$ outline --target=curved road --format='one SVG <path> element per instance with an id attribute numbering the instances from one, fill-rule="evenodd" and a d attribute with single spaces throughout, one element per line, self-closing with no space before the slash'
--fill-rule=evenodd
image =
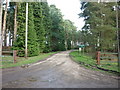
<path id="1" fill-rule="evenodd" d="M 61 52 L 54 55 L 47 59 L 47 60 L 39 62 L 40 63 L 33 64 L 26 68 L 17 67 L 15 68 L 3 69 L 2 80 L 3 80 L 2 83 L 3 88 L 118 88 L 118 77 L 116 76 L 106 74 L 96 71 L 89 70 L 82 67 L 70 59 L 69 55 L 70 51 L 64 51 L 66 52 Z"/>

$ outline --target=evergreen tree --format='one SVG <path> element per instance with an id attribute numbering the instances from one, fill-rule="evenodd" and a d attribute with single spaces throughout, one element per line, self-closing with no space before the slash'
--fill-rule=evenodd
<path id="1" fill-rule="evenodd" d="M 33 9 L 33 3 L 29 3 L 29 7 L 28 10 L 29 8 L 28 21 L 28 56 L 34 56 L 39 55 L 39 46 L 38 45 L 36 32 L 34 28 L 34 22 Z"/>
<path id="2" fill-rule="evenodd" d="M 25 48 L 25 27 L 26 23 L 25 25 L 26 18 L 25 20 L 26 14 L 25 16 L 26 8 L 25 10 L 26 4 L 27 3 L 19 3 L 18 6 L 17 21 L 18 22 L 17 27 L 17 34 L 16 41 L 14 43 L 14 49 L 19 50 L 20 50 L 18 53 L 19 56 L 24 56 L 25 54 L 25 50 L 24 52 Z"/>
<path id="3" fill-rule="evenodd" d="M 91 40 L 87 40 L 83 42 L 90 42 L 88 43 L 92 45 L 92 47 L 94 47 L 98 49 L 96 50 L 106 51 L 110 51 L 114 49 L 115 48 L 114 45 L 116 42 L 116 38 L 115 40 L 116 35 L 115 20 L 115 12 L 112 7 L 116 4 L 114 3 L 102 3 L 90 2 L 86 2 L 88 3 L 83 2 L 82 5 L 81 9 L 83 10 L 83 13 L 80 14 L 80 17 L 84 17 L 85 22 L 85 26 L 83 28 L 84 33 L 85 31 L 84 36 L 86 33 L 86 36 L 88 39 L 91 38 Z"/>
<path id="4" fill-rule="evenodd" d="M 51 45 L 50 43 L 52 51 L 60 51 L 58 50 L 62 51 L 60 50 L 65 50 L 65 45 L 64 32 L 63 23 L 62 25 L 63 21 L 63 18 L 61 17 L 63 17 L 59 9 L 58 8 L 57 9 L 55 5 L 51 5 L 50 8 L 50 15 L 52 23 L 50 34 L 51 34 L 50 40 L 51 38 Z"/>
<path id="5" fill-rule="evenodd" d="M 43 22 L 43 17 L 44 19 L 42 12 L 43 8 L 42 10 L 42 3 L 37 2 L 33 4 L 33 8 L 34 12 L 33 11 L 34 17 L 34 27 L 36 31 L 37 35 L 37 39 L 39 46 L 40 53 L 41 52 L 43 52 L 43 50 L 45 47 L 45 30 Z"/>
<path id="6" fill-rule="evenodd" d="M 65 32 L 64 30 L 65 34 L 65 38 L 66 50 L 68 49 L 69 50 L 77 46 L 76 44 L 77 40 L 76 41 L 77 37 L 76 39 L 77 31 L 76 33 L 77 29 L 76 27 L 75 27 L 73 22 L 69 20 L 65 20 L 64 23 L 64 28 Z"/>
<path id="7" fill-rule="evenodd" d="M 50 44 L 50 36 L 51 24 L 51 20 L 49 10 L 50 12 L 49 7 L 47 2 L 42 2 L 42 14 L 44 18 L 43 19 L 43 23 L 45 30 L 45 47 L 43 52 L 50 52 L 51 51 Z"/>
<path id="8" fill-rule="evenodd" d="M 7 22 L 6 26 L 7 30 L 8 30 L 6 34 L 10 33 L 9 34 L 9 46 L 12 45 L 11 39 L 12 40 L 13 40 L 14 43 L 13 37 L 14 35 L 14 12 L 15 8 L 14 10 L 15 4 L 14 2 L 10 2 L 9 5 L 10 8 L 8 10 L 7 20 L 6 24 Z"/>
<path id="9" fill-rule="evenodd" d="M 24 56 L 25 54 L 25 50 L 24 52 L 25 48 L 25 27 L 26 23 L 25 25 L 26 17 L 25 18 L 26 14 L 26 3 L 19 3 L 18 6 L 17 21 L 18 22 L 17 29 L 17 35 L 16 40 L 14 44 L 14 49 L 19 50 L 18 55 L 20 56 Z M 34 56 L 39 54 L 39 50 L 37 40 L 36 31 L 34 27 L 34 20 L 33 11 L 33 7 L 32 3 L 29 3 L 28 14 L 29 18 L 28 16 L 28 43 L 27 41 L 28 45 L 28 56 Z"/>

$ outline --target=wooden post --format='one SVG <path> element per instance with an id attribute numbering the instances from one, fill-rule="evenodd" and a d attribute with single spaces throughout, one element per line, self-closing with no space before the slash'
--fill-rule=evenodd
<path id="1" fill-rule="evenodd" d="M 97 64 L 100 65 L 100 51 L 98 51 L 97 54 Z"/>
<path id="2" fill-rule="evenodd" d="M 16 59 L 17 55 L 17 51 L 15 50 L 13 50 L 13 51 L 14 63 L 18 62 L 17 61 L 17 57 Z"/>
<path id="3" fill-rule="evenodd" d="M 27 58 L 27 52 L 28 54 L 27 47 L 27 40 L 28 28 L 28 3 L 26 3 L 26 34 L 25 38 L 26 36 L 25 41 L 25 58 Z"/>

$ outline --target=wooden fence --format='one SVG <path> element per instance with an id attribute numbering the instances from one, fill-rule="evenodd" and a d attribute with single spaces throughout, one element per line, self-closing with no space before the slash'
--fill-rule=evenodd
<path id="1" fill-rule="evenodd" d="M 3 45 L 2 53 L 2 57 L 7 57 L 12 56 L 13 58 L 13 62 L 16 63 L 17 61 L 17 57 L 19 52 L 25 52 L 25 50 L 14 50 L 10 49 L 13 47 L 8 46 L 10 47 L 6 46 L 8 47 L 4 46 Z"/>
<path id="2" fill-rule="evenodd" d="M 6 51 L 2 51 L 2 57 L 6 57 L 13 56 L 14 60 L 14 63 L 18 62 L 17 61 L 17 50 L 13 50 L 9 51 L 5 50 Z"/>
<path id="3" fill-rule="evenodd" d="M 111 61 L 115 61 L 116 60 L 117 62 L 118 57 L 118 53 L 112 53 L 102 52 L 98 51 L 97 53 L 97 57 L 96 61 L 97 59 L 97 64 L 100 65 L 100 61 L 105 59 L 106 61 L 106 59 Z"/>

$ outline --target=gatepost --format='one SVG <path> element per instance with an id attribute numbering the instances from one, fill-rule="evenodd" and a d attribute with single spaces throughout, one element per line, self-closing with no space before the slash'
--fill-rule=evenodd
<path id="1" fill-rule="evenodd" d="M 13 51 L 14 63 L 18 62 L 17 61 L 17 57 L 16 59 L 17 55 L 17 50 L 13 50 Z"/>
<path id="2" fill-rule="evenodd" d="M 100 65 L 100 51 L 98 51 L 97 54 L 97 64 Z"/>

